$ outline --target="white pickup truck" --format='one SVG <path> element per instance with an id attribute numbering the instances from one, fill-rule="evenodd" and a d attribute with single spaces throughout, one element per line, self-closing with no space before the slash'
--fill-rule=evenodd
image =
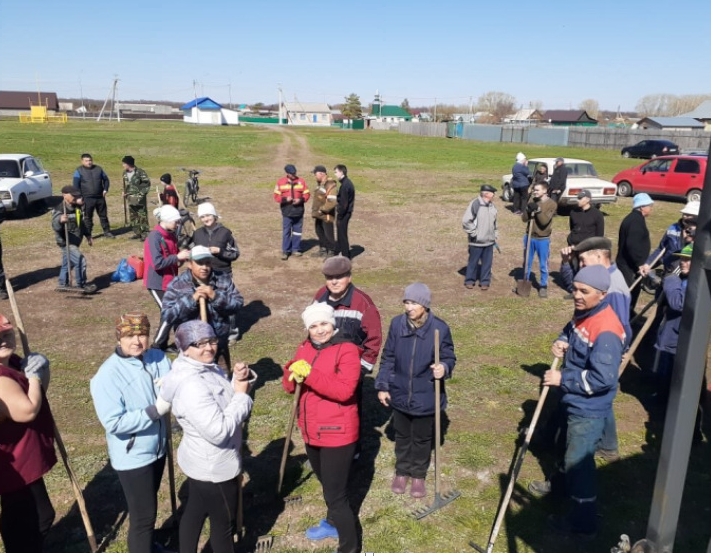
<path id="1" fill-rule="evenodd" d="M 28 154 L 0 154 L 0 203 L 6 211 L 16 211 L 18 215 L 22 216 L 26 215 L 31 203 L 44 202 L 52 197 L 52 182 L 49 173 L 44 170 L 40 161 L 36 158 Z"/>

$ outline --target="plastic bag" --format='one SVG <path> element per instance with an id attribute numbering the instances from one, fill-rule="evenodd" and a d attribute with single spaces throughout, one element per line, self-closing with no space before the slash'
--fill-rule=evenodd
<path id="1" fill-rule="evenodd" d="M 120 261 L 116 270 L 113 274 L 111 278 L 112 282 L 122 282 L 126 283 L 136 281 L 136 272 L 129 264 L 125 258 Z"/>

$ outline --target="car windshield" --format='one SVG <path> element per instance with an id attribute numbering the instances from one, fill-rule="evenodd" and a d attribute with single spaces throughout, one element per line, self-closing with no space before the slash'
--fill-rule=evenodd
<path id="1" fill-rule="evenodd" d="M 0 178 L 20 178 L 19 166 L 16 161 L 12 160 L 0 160 Z"/>
<path id="2" fill-rule="evenodd" d="M 588 163 L 566 163 L 566 168 L 568 171 L 568 176 L 581 177 L 597 177 L 597 174 L 592 164 Z"/>

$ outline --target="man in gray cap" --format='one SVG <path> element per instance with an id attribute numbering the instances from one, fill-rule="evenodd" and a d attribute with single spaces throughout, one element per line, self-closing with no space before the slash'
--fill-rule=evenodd
<path id="1" fill-rule="evenodd" d="M 357 390 L 359 412 L 362 432 L 363 428 L 362 403 L 362 384 L 364 376 L 372 373 L 379 354 L 382 342 L 382 328 L 380 314 L 372 299 L 352 283 L 352 264 L 349 258 L 341 255 L 325 259 L 322 270 L 327 283 L 314 296 L 315 301 L 327 303 L 334 308 L 334 312 L 337 328 L 358 347 L 361 355 L 361 384 Z M 357 448 L 357 454 L 360 454 L 360 444 Z"/>
<path id="2" fill-rule="evenodd" d="M 540 494 L 549 492 L 563 481 L 573 510 L 566 516 L 552 515 L 548 518 L 549 527 L 555 532 L 589 539 L 595 535 L 597 530 L 595 467 L 594 455 L 605 426 L 606 418 L 611 411 L 618 384 L 618 371 L 626 341 L 623 327 L 605 297 L 610 285 L 610 273 L 601 264 L 583 267 L 574 277 L 574 295 L 575 311 L 572 319 L 552 346 L 552 355 L 563 360 L 560 370 L 549 369 L 544 374 L 543 385 L 559 388 L 562 394 L 561 404 L 566 416 L 566 446 L 562 473 L 551 477 L 551 481 L 533 481 L 528 487 L 532 492 Z"/>
<path id="3" fill-rule="evenodd" d="M 317 256 L 324 257 L 329 257 L 335 255 L 336 249 L 336 243 L 334 231 L 334 225 L 336 217 L 336 211 L 338 187 L 338 183 L 333 179 L 329 178 L 325 166 L 319 165 L 314 168 L 313 173 L 316 179 L 317 185 L 312 203 L 312 216 L 315 222 L 315 231 L 318 238 L 319 246 Z"/>
<path id="4" fill-rule="evenodd" d="M 273 195 L 274 200 L 279 203 L 282 216 L 282 253 L 281 260 L 287 260 L 291 254 L 298 257 L 302 256 L 301 244 L 303 225 L 304 205 L 309 199 L 310 193 L 304 180 L 298 177 L 296 167 L 292 164 L 287 164 L 284 169 L 286 175 L 277 181 Z"/>
<path id="5" fill-rule="evenodd" d="M 599 209 L 592 205 L 592 194 L 588 189 L 582 189 L 577 196 L 577 207 L 572 210 L 569 217 L 569 226 L 570 232 L 567 238 L 568 245 L 576 245 L 585 240 L 592 237 L 604 237 L 604 217 L 602 213 Z"/>
<path id="6" fill-rule="evenodd" d="M 482 291 L 488 290 L 490 286 L 494 246 L 498 239 L 497 218 L 497 209 L 493 203 L 493 199 L 497 190 L 491 185 L 483 184 L 480 189 L 480 195 L 470 203 L 462 218 L 462 226 L 468 237 L 469 258 L 466 270 L 464 284 L 467 289 L 474 289 L 478 279 Z"/>

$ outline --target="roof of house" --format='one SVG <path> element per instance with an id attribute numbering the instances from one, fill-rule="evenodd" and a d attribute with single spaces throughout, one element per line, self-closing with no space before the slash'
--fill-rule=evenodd
<path id="1" fill-rule="evenodd" d="M 589 116 L 585 110 L 548 110 L 543 115 L 543 120 L 549 120 L 553 122 L 598 122 Z"/>
<path id="2" fill-rule="evenodd" d="M 693 117 L 677 116 L 679 117 L 644 117 L 636 123 L 639 125 L 646 121 L 654 122 L 662 127 L 675 127 L 704 128 L 704 124 Z"/>
<path id="3" fill-rule="evenodd" d="M 371 116 L 378 117 L 392 117 L 411 118 L 412 116 L 408 111 L 397 105 L 382 105 L 374 104 L 371 109 Z"/>
<path id="4" fill-rule="evenodd" d="M 187 110 L 192 108 L 196 106 L 200 109 L 220 109 L 223 107 L 218 103 L 217 103 L 208 97 L 201 97 L 192 100 L 179 108 L 182 110 Z"/>
<path id="5" fill-rule="evenodd" d="M 706 100 L 690 112 L 680 115 L 684 117 L 689 117 L 699 119 L 711 119 L 711 100 Z"/>
<path id="6" fill-rule="evenodd" d="M 331 113 L 331 109 L 327 103 L 319 102 L 304 102 L 295 101 L 291 102 L 284 102 L 284 106 L 288 112 L 297 113 Z"/>
<path id="7" fill-rule="evenodd" d="M 530 108 L 528 109 L 521 109 L 514 114 L 508 117 L 508 119 L 516 121 L 524 121 L 534 119 L 541 119 L 542 115 L 537 109 Z"/>
<path id="8" fill-rule="evenodd" d="M 30 106 L 38 104 L 38 91 L 0 91 L 0 109 L 11 109 L 30 110 Z M 46 105 L 49 110 L 58 110 L 58 99 L 56 93 L 39 92 L 41 105 Z"/>

